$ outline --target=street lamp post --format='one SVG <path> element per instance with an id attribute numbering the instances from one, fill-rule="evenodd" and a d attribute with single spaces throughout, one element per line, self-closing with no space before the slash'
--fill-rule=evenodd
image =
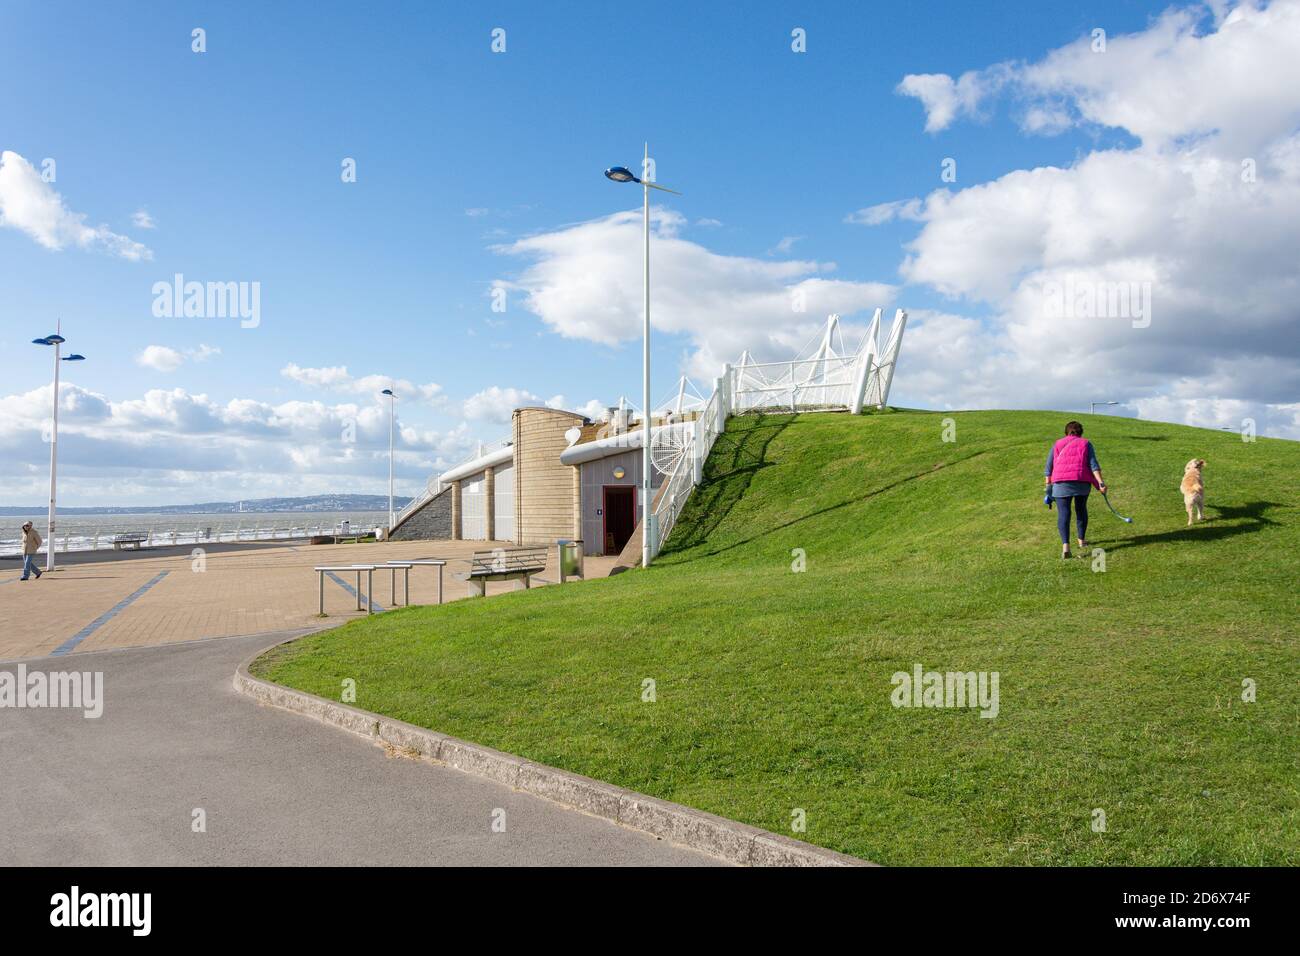
<path id="1" fill-rule="evenodd" d="M 395 520 L 394 505 L 394 434 L 395 412 L 395 392 L 391 389 L 385 389 L 380 393 L 390 398 L 390 447 L 388 492 L 389 502 L 388 513 L 389 513 L 387 534 L 391 534 Z"/>
<path id="2" fill-rule="evenodd" d="M 54 571 L 55 565 L 56 499 L 57 451 L 60 361 L 83 361 L 85 356 L 75 353 L 65 357 L 61 357 L 61 346 L 66 340 L 57 332 L 41 338 L 33 339 L 33 344 L 54 347 L 54 366 L 52 411 L 49 498 L 47 522 L 47 540 L 46 571 Z"/>
<path id="3" fill-rule="evenodd" d="M 657 532 L 652 509 L 651 484 L 651 449 L 652 417 L 650 382 L 650 255 L 649 192 L 651 188 L 679 195 L 676 191 L 637 177 L 625 167 L 613 167 L 605 170 L 605 176 L 614 182 L 634 182 L 643 185 L 643 245 L 644 257 L 643 280 L 643 440 L 642 473 L 642 566 L 647 568 L 653 557 L 653 545 Z M 645 146 L 643 165 L 643 177 L 649 172 L 648 142 Z"/>
<path id="4" fill-rule="evenodd" d="M 1103 406 L 1114 406 L 1120 403 L 1116 401 L 1104 401 L 1100 402 L 1090 402 L 1090 414 L 1095 414 L 1095 408 L 1100 405 Z"/>

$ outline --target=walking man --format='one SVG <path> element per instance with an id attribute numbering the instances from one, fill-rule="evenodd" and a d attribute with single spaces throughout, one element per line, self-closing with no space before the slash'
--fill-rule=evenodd
<path id="1" fill-rule="evenodd" d="M 36 565 L 36 554 L 42 543 L 42 539 L 29 520 L 22 527 L 22 542 L 23 560 L 21 580 L 28 580 L 31 573 L 35 573 L 36 578 L 39 579 L 42 573 Z"/>

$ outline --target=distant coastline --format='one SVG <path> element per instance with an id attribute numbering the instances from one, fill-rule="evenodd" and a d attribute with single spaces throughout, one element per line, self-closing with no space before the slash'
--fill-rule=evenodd
<path id="1" fill-rule="evenodd" d="M 57 514 L 66 516 L 83 515 L 154 515 L 177 514 L 302 513 L 359 511 L 386 512 L 388 508 L 388 497 L 384 495 L 331 494 L 311 496 L 251 499 L 178 505 L 80 507 L 57 507 Z M 45 515 L 49 505 L 42 503 L 28 506 L 0 505 L 0 516 L 9 517 Z M 410 501 L 410 497 L 394 496 L 394 509 L 400 509 Z"/>

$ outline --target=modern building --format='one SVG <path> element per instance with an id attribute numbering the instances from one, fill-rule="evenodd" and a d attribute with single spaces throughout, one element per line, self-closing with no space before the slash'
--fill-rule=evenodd
<path id="1" fill-rule="evenodd" d="M 575 504 L 578 493 L 576 470 L 560 463 L 560 453 L 569 443 L 568 433 L 589 423 L 587 419 L 574 413 L 543 407 L 514 409 L 510 436 L 483 448 L 473 458 L 437 476 L 436 490 L 412 504 L 394 527 L 393 538 L 416 537 L 431 521 L 421 516 L 430 509 L 441 519 L 436 523 L 449 539 L 512 543 L 520 545 L 552 544 L 559 538 L 573 538 Z"/>
<path id="2" fill-rule="evenodd" d="M 392 532 L 392 538 L 423 537 L 546 546 L 560 539 L 581 539 L 588 555 L 625 555 L 627 565 L 640 563 L 640 523 L 647 505 L 654 512 L 660 532 L 651 549 L 656 554 L 692 488 L 703 479 L 703 462 L 730 414 L 850 411 L 886 406 L 906 322 L 906 312 L 900 308 L 882 347 L 882 310 L 878 309 L 856 349 L 845 349 L 838 316 L 830 315 L 821 333 L 793 358 L 777 362 L 755 362 L 747 351 L 714 382 L 712 397 L 685 404 L 687 380 L 680 382 L 674 409 L 652 418 L 652 502 L 641 502 L 644 431 L 624 406 L 609 409 L 608 421 L 596 424 L 577 414 L 544 407 L 525 407 L 513 411 L 510 436 L 479 450 L 473 458 L 441 474 L 424 493 L 404 509 Z"/>
<path id="3" fill-rule="evenodd" d="M 585 553 L 592 555 L 619 555 L 632 543 L 640 519 L 644 431 L 625 416 L 612 415 L 610 422 L 585 426 L 570 445 L 559 454 L 560 463 L 574 471 L 578 489 L 572 516 L 572 534 L 583 541 Z M 684 443 L 694 426 L 691 420 L 671 422 L 652 422 L 652 441 L 659 443 L 667 454 Z M 657 494 L 664 479 L 662 469 L 652 466 L 651 485 L 652 495 Z M 666 439 L 675 433 L 679 439 L 670 443 Z"/>

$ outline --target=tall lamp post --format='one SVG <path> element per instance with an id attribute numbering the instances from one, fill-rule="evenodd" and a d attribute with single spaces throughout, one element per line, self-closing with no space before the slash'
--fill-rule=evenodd
<path id="1" fill-rule="evenodd" d="M 1095 414 L 1095 408 L 1098 406 L 1115 406 L 1121 403 L 1115 401 L 1105 401 L 1101 402 L 1090 402 L 1090 414 Z"/>
<path id="2" fill-rule="evenodd" d="M 61 346 L 66 340 L 57 332 L 41 338 L 33 339 L 33 344 L 54 347 L 54 368 L 52 414 L 49 498 L 47 525 L 47 546 L 46 571 L 53 571 L 55 567 L 56 498 L 57 451 L 60 361 L 83 361 L 85 356 L 75 353 L 65 357 L 61 355 Z"/>
<path id="3" fill-rule="evenodd" d="M 394 434 L 395 412 L 395 392 L 391 389 L 385 389 L 380 393 L 389 397 L 390 401 L 390 443 L 388 491 L 389 503 L 388 511 L 389 515 L 386 536 L 391 533 L 395 521 L 394 504 Z"/>
<path id="4" fill-rule="evenodd" d="M 626 168 L 620 166 L 607 169 L 604 176 L 615 182 L 634 182 L 643 185 L 643 227 L 644 249 L 643 290 L 644 295 L 643 360 L 643 430 L 642 497 L 643 530 L 642 541 L 642 567 L 648 567 L 652 559 L 654 541 L 657 531 L 652 510 L 651 483 L 651 435 L 650 348 L 650 257 L 649 190 L 654 189 L 679 195 L 676 191 L 639 178 Z M 647 173 L 649 162 L 647 142 L 645 149 L 643 164 L 643 175 Z"/>

